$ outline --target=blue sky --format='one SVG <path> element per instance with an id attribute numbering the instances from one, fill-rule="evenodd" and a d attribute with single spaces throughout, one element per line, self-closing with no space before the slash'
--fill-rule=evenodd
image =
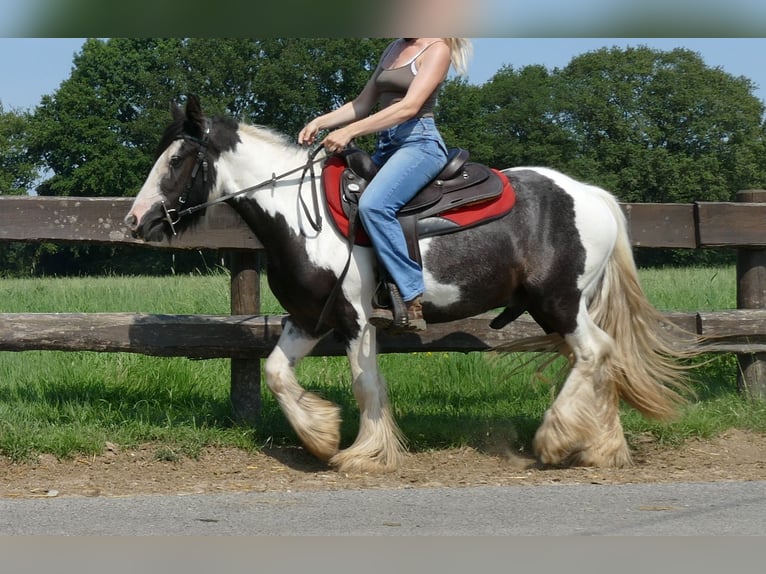
<path id="1" fill-rule="evenodd" d="M 763 56 L 766 52 L 766 38 L 473 38 L 474 54 L 469 69 L 469 82 L 477 84 L 485 82 L 505 64 L 518 68 L 533 64 L 541 64 L 550 69 L 564 67 L 577 55 L 604 47 L 621 47 L 645 45 L 660 50 L 670 50 L 677 47 L 684 47 L 699 53 L 707 65 L 720 68 L 735 76 L 746 76 L 758 86 L 754 95 L 766 101 L 766 67 L 763 63 Z M 71 73 L 75 53 L 79 52 L 84 40 L 77 38 L 0 38 L 0 101 L 6 111 L 13 109 L 33 109 L 44 94 L 52 94 Z"/>

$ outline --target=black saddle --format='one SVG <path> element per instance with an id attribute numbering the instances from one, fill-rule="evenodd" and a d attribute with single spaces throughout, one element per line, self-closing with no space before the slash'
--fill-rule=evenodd
<path id="1" fill-rule="evenodd" d="M 352 147 L 344 150 L 338 154 L 343 158 L 349 168 L 358 176 L 368 181 L 372 179 L 379 169 L 366 151 Z M 444 180 L 448 180 L 454 178 L 467 161 L 469 157 L 469 152 L 461 148 L 453 148 L 448 152 L 447 162 L 445 166 L 435 179 L 435 181 Z"/>
<path id="2" fill-rule="evenodd" d="M 400 210 L 398 217 L 406 238 L 410 256 L 422 265 L 418 241 L 419 237 L 432 236 L 455 231 L 457 226 L 453 223 L 435 216 L 462 206 L 496 198 L 503 192 L 503 183 L 489 167 L 468 161 L 470 152 L 461 148 L 452 148 L 448 154 L 446 165 L 437 176 Z M 344 210 L 350 221 L 354 220 L 359 199 L 367 185 L 377 172 L 377 167 L 367 152 L 357 148 L 350 148 L 338 153 L 344 160 L 347 167 L 341 179 L 341 188 Z"/>

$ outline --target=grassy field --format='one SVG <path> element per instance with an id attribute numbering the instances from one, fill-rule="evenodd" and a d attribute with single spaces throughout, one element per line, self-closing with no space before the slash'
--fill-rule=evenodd
<path id="1" fill-rule="evenodd" d="M 230 418 L 228 360 L 193 361 L 182 358 L 157 358 L 131 354 L 40 352 L 0 353 L 0 453 L 19 461 L 44 452 L 63 457 L 102 452 L 107 441 L 126 447 L 148 442 L 157 444 L 158 458 L 174 452 L 193 457 L 206 445 L 224 445 L 255 449 L 267 444 L 296 444 L 295 437 L 264 384 L 262 421 L 256 429 L 236 424 Z M 552 387 L 534 374 L 532 365 L 509 377 L 515 362 L 485 354 L 422 353 L 380 356 L 381 369 L 389 382 L 392 403 L 399 422 L 413 449 L 421 450 L 464 445 L 480 446 L 487 441 L 504 440 L 526 449 L 552 396 Z M 229 279 L 225 271 L 208 275 L 126 278 L 0 279 L 0 312 L 125 312 L 226 314 L 229 309 Z M 622 420 L 629 438 L 648 432 L 671 444 L 692 436 L 710 436 L 732 427 L 766 430 L 766 404 L 746 400 L 736 392 L 736 359 L 722 354 L 693 372 L 698 400 L 686 408 L 680 421 L 668 425 L 647 421 L 627 407 Z M 715 310 L 735 307 L 735 269 L 642 270 L 640 277 L 650 299 L 660 310 Z M 343 445 L 355 437 L 357 414 L 345 358 L 309 357 L 299 366 L 301 384 L 338 403 L 343 408 Z M 280 313 L 279 306 L 264 288 L 263 313 Z M 545 373 L 552 376 L 557 364 Z"/>

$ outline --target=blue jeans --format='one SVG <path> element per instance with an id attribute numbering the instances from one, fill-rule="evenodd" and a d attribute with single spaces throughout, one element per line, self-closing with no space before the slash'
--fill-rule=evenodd
<path id="1" fill-rule="evenodd" d="M 412 119 L 379 133 L 377 147 L 372 157 L 379 170 L 362 194 L 358 205 L 360 218 L 371 240 L 380 261 L 398 287 L 404 301 L 410 301 L 425 291 L 422 271 L 418 263 L 410 258 L 402 229 L 396 217 L 398 211 L 428 183 L 437 176 L 446 164 L 447 150 L 432 117 Z"/>

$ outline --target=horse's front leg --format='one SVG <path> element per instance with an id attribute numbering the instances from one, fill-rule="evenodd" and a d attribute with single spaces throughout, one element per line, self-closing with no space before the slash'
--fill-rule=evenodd
<path id="1" fill-rule="evenodd" d="M 310 353 L 318 341 L 317 337 L 310 336 L 298 328 L 288 319 L 285 323 L 283 331 L 274 349 L 266 360 L 265 369 L 267 385 L 276 398 L 287 419 L 308 451 L 325 462 L 338 452 L 340 440 L 340 407 L 306 390 L 298 383 L 295 370 L 300 360 Z"/>
<path id="2" fill-rule="evenodd" d="M 401 464 L 405 450 L 403 437 L 394 420 L 389 402 L 387 385 L 378 368 L 377 360 L 375 328 L 367 324 L 360 332 L 360 336 L 348 344 L 347 353 L 353 377 L 353 391 L 358 404 L 360 415 L 358 434 L 353 444 L 332 457 L 329 463 L 344 472 L 377 472 L 394 470 Z"/>

